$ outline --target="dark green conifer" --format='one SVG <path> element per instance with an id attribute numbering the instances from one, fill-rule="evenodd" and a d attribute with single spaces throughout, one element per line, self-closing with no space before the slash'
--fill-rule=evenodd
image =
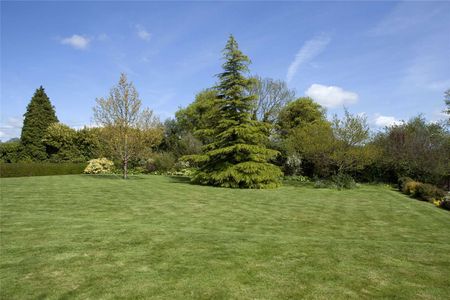
<path id="1" fill-rule="evenodd" d="M 59 121 L 58 120 L 55 113 L 55 110 L 51 103 L 42 86 L 36 90 L 36 91 L 27 107 L 27 111 L 24 115 L 24 121 L 21 134 L 21 141 L 23 148 L 23 157 L 38 161 L 45 160 L 47 157 L 46 149 L 42 141 L 48 127 L 52 124 Z"/>
<path id="2" fill-rule="evenodd" d="M 269 188 L 278 186 L 282 173 L 278 167 L 268 162 L 272 158 L 276 156 L 278 152 L 265 147 L 268 140 L 268 128 L 262 123 L 251 118 L 252 110 L 254 103 L 254 95 L 246 96 L 245 91 L 251 84 L 251 80 L 245 77 L 243 73 L 248 71 L 249 58 L 238 49 L 238 45 L 233 36 L 230 37 L 223 52 L 225 61 L 223 65 L 223 72 L 218 75 L 219 82 L 216 87 L 217 93 L 215 119 L 215 126 L 211 143 L 204 146 L 204 155 L 196 155 L 190 157 L 199 164 L 199 168 L 194 177 L 194 181 L 199 183 L 225 187 L 242 188 Z"/>

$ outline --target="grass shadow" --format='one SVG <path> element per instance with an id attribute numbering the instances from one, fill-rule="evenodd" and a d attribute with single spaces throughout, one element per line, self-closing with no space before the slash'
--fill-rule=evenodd
<path id="1" fill-rule="evenodd" d="M 123 180 L 123 179 L 122 175 L 112 174 L 98 174 L 94 175 L 83 175 L 85 176 L 89 176 L 89 177 L 101 180 Z M 139 175 L 128 175 L 128 178 L 125 180 L 141 180 L 146 179 Z"/>
<path id="2" fill-rule="evenodd" d="M 181 176 L 168 176 L 170 183 L 177 183 L 193 185 L 189 177 Z"/>

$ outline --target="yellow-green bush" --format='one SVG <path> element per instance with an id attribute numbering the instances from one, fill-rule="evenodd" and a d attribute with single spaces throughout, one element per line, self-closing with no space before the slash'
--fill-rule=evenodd
<path id="1" fill-rule="evenodd" d="M 407 181 L 403 187 L 402 192 L 408 195 L 414 196 L 416 192 L 418 187 L 419 187 L 421 183 L 416 181 Z"/>
<path id="2" fill-rule="evenodd" d="M 94 159 L 90 160 L 87 167 L 85 168 L 84 173 L 87 174 L 108 174 L 113 172 L 114 164 L 114 163 L 106 158 L 97 158 L 99 159 Z"/>

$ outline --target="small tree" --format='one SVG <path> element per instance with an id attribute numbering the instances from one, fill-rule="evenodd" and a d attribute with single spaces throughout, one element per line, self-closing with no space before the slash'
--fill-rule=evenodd
<path id="1" fill-rule="evenodd" d="M 122 73 L 119 80 L 118 84 L 111 89 L 108 98 L 96 98 L 96 105 L 94 108 L 94 118 L 97 123 L 103 126 L 102 130 L 103 142 L 107 144 L 109 151 L 113 157 L 121 162 L 123 167 L 123 178 L 127 180 L 128 172 L 128 164 L 131 159 L 145 152 L 151 151 L 151 147 L 159 143 L 162 138 L 162 128 L 158 120 L 153 116 L 153 112 L 147 108 L 142 110 L 139 95 L 132 82 L 128 82 L 126 75 Z"/>
<path id="2" fill-rule="evenodd" d="M 52 124 L 59 121 L 58 120 L 55 113 L 55 110 L 45 92 L 44 88 L 42 86 L 36 90 L 36 91 L 27 107 L 27 111 L 24 115 L 24 121 L 21 134 L 21 143 L 23 147 L 23 157 L 35 160 L 45 160 L 47 157 L 46 148 L 42 141 L 48 127 Z"/>

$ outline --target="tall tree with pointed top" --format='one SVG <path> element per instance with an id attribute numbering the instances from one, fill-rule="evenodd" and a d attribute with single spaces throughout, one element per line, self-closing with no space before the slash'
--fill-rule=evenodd
<path id="1" fill-rule="evenodd" d="M 268 129 L 267 125 L 259 121 L 252 119 L 252 114 L 255 96 L 246 94 L 246 90 L 253 82 L 242 74 L 248 71 L 249 58 L 240 51 L 234 37 L 230 36 L 223 52 L 225 61 L 222 73 L 218 74 L 219 82 L 215 88 L 217 92 L 217 97 L 215 101 L 216 111 L 214 116 L 216 125 L 213 129 L 212 141 L 204 147 L 204 154 L 187 157 L 187 159 L 191 159 L 199 164 L 199 168 L 193 179 L 197 183 L 226 187 L 241 188 L 267 188 L 279 186 L 279 179 L 282 174 L 279 168 L 268 161 L 279 153 L 265 147 L 268 140 Z"/>
<path id="2" fill-rule="evenodd" d="M 21 143 L 23 147 L 23 151 L 22 153 L 24 157 L 34 160 L 45 160 L 47 156 L 45 145 L 42 141 L 48 127 L 52 124 L 58 122 L 55 112 L 55 110 L 51 103 L 49 98 L 46 94 L 44 89 L 41 85 L 35 92 L 30 102 L 27 107 L 27 111 L 24 115 L 24 121 L 21 134 Z"/>

